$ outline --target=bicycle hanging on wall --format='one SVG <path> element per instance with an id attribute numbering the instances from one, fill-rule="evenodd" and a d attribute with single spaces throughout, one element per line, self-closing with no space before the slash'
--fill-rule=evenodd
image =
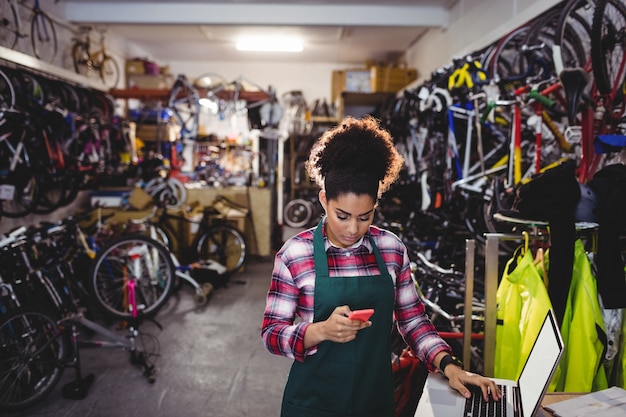
<path id="1" fill-rule="evenodd" d="M 11 0 L 0 1 L 0 45 L 12 49 L 16 49 L 21 38 L 25 38 L 29 36 L 27 33 L 23 32 L 24 23 L 22 20 L 21 8 L 26 8 L 30 10 L 30 42 L 34 56 L 39 59 L 52 63 L 56 60 L 58 45 L 56 32 L 54 24 L 50 16 L 41 9 L 39 0 L 34 0 L 33 6 L 27 6 L 25 1 Z"/>

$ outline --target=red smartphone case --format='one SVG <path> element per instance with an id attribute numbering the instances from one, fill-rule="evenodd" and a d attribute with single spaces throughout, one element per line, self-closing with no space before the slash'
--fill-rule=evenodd
<path id="1" fill-rule="evenodd" d="M 363 310 L 358 310 L 352 311 L 348 317 L 349 319 L 353 320 L 357 320 L 366 321 L 371 317 L 374 312 L 374 309 L 361 309 Z"/>

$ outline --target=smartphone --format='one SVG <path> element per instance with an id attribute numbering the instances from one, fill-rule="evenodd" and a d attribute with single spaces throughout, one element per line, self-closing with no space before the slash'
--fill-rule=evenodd
<path id="1" fill-rule="evenodd" d="M 357 310 L 353 311 L 349 314 L 348 318 L 352 320 L 356 320 L 367 321 L 372 315 L 374 313 L 374 309 L 363 309 L 361 310 Z"/>

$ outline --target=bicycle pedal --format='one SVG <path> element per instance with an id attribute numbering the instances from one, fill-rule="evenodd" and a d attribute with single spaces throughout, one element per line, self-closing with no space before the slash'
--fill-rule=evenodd
<path id="1" fill-rule="evenodd" d="M 62 388 L 62 397 L 68 399 L 81 400 L 86 397 L 88 392 L 91 385 L 95 379 L 95 374 L 89 374 L 84 378 L 66 383 Z"/>

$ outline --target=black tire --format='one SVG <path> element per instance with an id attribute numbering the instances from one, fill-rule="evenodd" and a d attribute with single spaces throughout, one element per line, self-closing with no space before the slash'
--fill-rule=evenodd
<path id="1" fill-rule="evenodd" d="M 68 188 L 72 184 L 65 178 L 67 177 L 55 173 L 39 174 L 37 181 L 40 192 L 38 201 L 38 205 L 32 210 L 36 214 L 50 214 L 62 206 L 66 196 L 68 193 Z"/>
<path id="2" fill-rule="evenodd" d="M 175 268 L 169 250 L 156 240 L 140 235 L 125 235 L 113 240 L 103 247 L 94 260 L 90 273 L 90 285 L 96 302 L 103 312 L 111 317 L 122 319 L 129 319 L 133 318 L 134 313 L 128 299 L 128 284 L 132 275 L 140 275 L 134 279 L 137 308 L 136 314 L 146 317 L 153 317 L 166 302 L 171 293 L 175 278 Z"/>
<path id="3" fill-rule="evenodd" d="M 206 232 L 199 236 L 194 246 L 198 257 L 198 261 L 214 261 L 220 264 L 226 268 L 226 274 L 231 274 L 237 272 L 245 262 L 246 254 L 246 245 L 244 237 L 240 231 L 234 227 L 225 224 L 211 227 Z"/>
<path id="4" fill-rule="evenodd" d="M 64 372 L 63 360 L 66 353 L 65 338 L 60 335 L 55 321 L 46 315 L 33 311 L 24 312 L 18 310 L 0 318 L 0 412 L 13 412 L 26 409 L 45 398 L 56 385 Z"/>
<path id="5" fill-rule="evenodd" d="M 79 41 L 73 45 L 72 50 L 72 59 L 74 67 L 76 73 L 89 77 L 93 74 L 93 63 L 86 48 L 86 45 L 82 42 Z M 86 109 L 81 108 L 82 111 L 86 111 Z"/>
<path id="6" fill-rule="evenodd" d="M 315 210 L 312 202 L 302 199 L 295 199 L 288 202 L 285 206 L 283 212 L 284 221 L 288 226 L 296 228 L 304 227 L 311 223 Z"/>
<path id="7" fill-rule="evenodd" d="M 621 0 L 598 0 L 594 12 L 591 35 L 591 50 L 593 73 L 598 91 L 604 95 L 610 95 L 615 93 L 624 81 L 625 74 L 624 63 L 626 56 L 625 48 L 626 14 L 626 7 Z"/>
<path id="8" fill-rule="evenodd" d="M 31 43 L 34 55 L 39 59 L 47 62 L 54 63 L 57 53 L 58 45 L 55 27 L 53 22 L 47 14 L 43 13 L 37 13 L 32 17 L 31 24 Z"/>
<path id="9" fill-rule="evenodd" d="M 561 58 L 564 68 L 573 68 L 580 67 L 589 70 L 591 57 L 591 40 L 590 42 L 592 18 L 595 6 L 589 3 L 595 3 L 595 0 L 569 0 L 562 10 L 555 32 L 554 45 L 560 47 L 561 51 Z"/>
<path id="10" fill-rule="evenodd" d="M 11 81 L 9 77 L 0 69 L 0 117 L 4 111 L 15 108 L 16 96 L 15 91 Z"/>
<path id="11" fill-rule="evenodd" d="M 17 25 L 18 19 L 17 11 L 12 3 L 7 1 L 2 1 L 0 4 L 0 46 L 12 49 L 16 47 L 19 37 L 19 29 Z"/>
<path id="12" fill-rule="evenodd" d="M 119 82 L 120 76 L 120 71 L 119 67 L 117 63 L 113 58 L 105 55 L 100 65 L 100 76 L 103 82 L 108 89 L 116 88 Z"/>
<path id="13" fill-rule="evenodd" d="M 32 172 L 27 172 L 27 166 L 9 175 L 6 182 L 1 182 L 15 186 L 13 199 L 0 200 L 2 214 L 7 217 L 14 218 L 22 217 L 33 212 L 34 208 L 38 205 L 39 194 L 38 185 L 36 178 Z"/>

